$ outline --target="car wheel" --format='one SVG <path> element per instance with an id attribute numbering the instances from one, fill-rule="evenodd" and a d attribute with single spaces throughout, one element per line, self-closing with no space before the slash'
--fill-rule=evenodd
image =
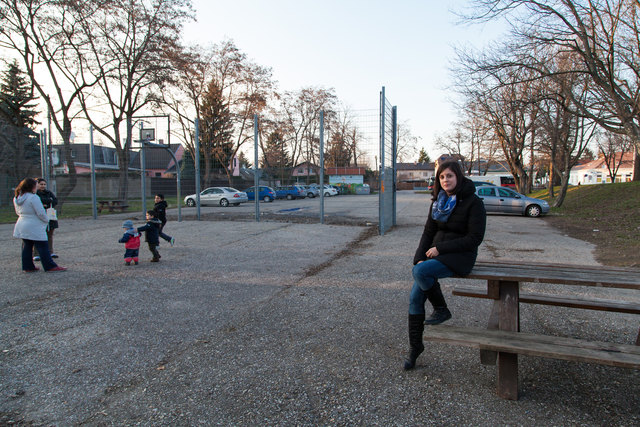
<path id="1" fill-rule="evenodd" d="M 534 204 L 527 207 L 526 211 L 526 215 L 530 217 L 536 217 L 540 216 L 541 212 L 541 208 L 537 205 Z"/>
<path id="2" fill-rule="evenodd" d="M 222 199 L 221 199 L 219 203 L 220 203 L 220 206 L 225 207 L 227 207 L 229 204 L 228 200 L 224 198 Z"/>
<path id="3" fill-rule="evenodd" d="M 286 196 L 287 200 L 292 200 L 293 198 L 294 197 L 290 194 L 289 194 Z"/>
<path id="4" fill-rule="evenodd" d="M 263 201 L 266 202 L 271 202 L 272 200 L 270 196 L 264 196 Z"/>
<path id="5" fill-rule="evenodd" d="M 330 193 L 329 192 L 325 192 L 324 195 L 325 197 L 329 197 L 330 195 Z"/>
<path id="6" fill-rule="evenodd" d="M 190 207 L 194 207 L 196 203 L 194 199 L 189 198 L 188 200 L 187 198 L 186 205 Z"/>

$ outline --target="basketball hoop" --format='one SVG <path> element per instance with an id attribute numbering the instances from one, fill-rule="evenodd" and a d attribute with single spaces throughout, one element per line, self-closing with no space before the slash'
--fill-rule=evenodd
<path id="1" fill-rule="evenodd" d="M 140 132 L 140 140 L 144 142 L 150 142 L 155 140 L 155 129 L 141 129 Z"/>

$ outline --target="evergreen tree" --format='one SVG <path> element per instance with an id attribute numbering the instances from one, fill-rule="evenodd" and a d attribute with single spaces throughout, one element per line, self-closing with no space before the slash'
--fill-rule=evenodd
<path id="1" fill-rule="evenodd" d="M 419 163 L 430 163 L 431 161 L 431 160 L 424 148 L 421 148 L 419 155 L 418 162 Z"/>
<path id="2" fill-rule="evenodd" d="M 200 115 L 201 141 L 200 145 L 205 168 L 203 168 L 205 184 L 207 186 L 213 169 L 221 169 L 229 166 L 233 152 L 233 144 L 231 140 L 233 133 L 233 125 L 230 110 L 228 104 L 225 99 L 221 88 L 214 78 L 209 84 L 202 100 L 200 110 Z"/>
<path id="3" fill-rule="evenodd" d="M 32 176 L 38 173 L 40 158 L 39 140 L 38 135 L 33 129 L 38 123 L 34 117 L 39 113 L 35 110 L 36 104 L 32 86 L 19 67 L 15 60 L 3 74 L 0 80 L 0 172 L 20 180 L 26 176 Z"/>

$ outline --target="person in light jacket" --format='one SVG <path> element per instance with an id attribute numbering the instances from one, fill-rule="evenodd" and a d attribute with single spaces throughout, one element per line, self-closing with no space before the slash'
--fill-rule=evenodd
<path id="1" fill-rule="evenodd" d="M 33 248 L 36 247 L 39 253 L 44 270 L 48 272 L 57 271 L 64 271 L 66 268 L 58 266 L 51 257 L 48 246 L 47 229 L 49 223 L 49 219 L 40 199 L 36 194 L 37 186 L 36 180 L 32 178 L 25 178 L 18 186 L 15 190 L 15 196 L 13 200 L 16 213 L 19 217 L 15 225 L 13 236 L 23 240 L 22 257 L 22 270 L 27 273 L 39 271 L 33 261 Z"/>

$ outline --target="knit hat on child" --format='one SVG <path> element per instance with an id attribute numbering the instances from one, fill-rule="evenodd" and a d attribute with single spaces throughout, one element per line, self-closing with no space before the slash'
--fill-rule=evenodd
<path id="1" fill-rule="evenodd" d="M 122 227 L 123 228 L 129 229 L 133 228 L 133 222 L 131 220 L 127 220 L 123 222 Z"/>

